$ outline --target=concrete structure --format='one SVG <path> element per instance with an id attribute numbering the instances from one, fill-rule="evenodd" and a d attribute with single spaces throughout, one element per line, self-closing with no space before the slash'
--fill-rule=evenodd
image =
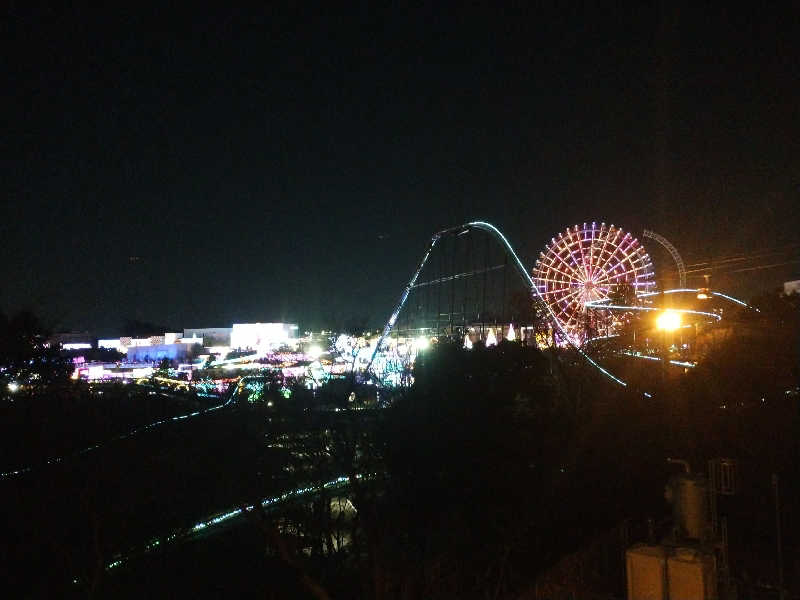
<path id="1" fill-rule="evenodd" d="M 715 559 L 712 553 L 701 549 L 680 547 L 637 545 L 626 550 L 627 600 L 716 600 L 717 596 Z"/>
<path id="2" fill-rule="evenodd" d="M 627 596 L 628 600 L 667 600 L 666 551 L 664 547 L 642 545 L 629 548 L 626 552 Z"/>
<path id="3" fill-rule="evenodd" d="M 159 362 L 165 358 L 174 361 L 187 361 L 192 359 L 199 353 L 201 349 L 198 345 L 189 343 L 176 343 L 172 344 L 161 344 L 149 346 L 133 346 L 128 348 L 127 359 L 128 362 Z"/>
<path id="4" fill-rule="evenodd" d="M 717 598 L 716 572 L 714 558 L 712 554 L 688 548 L 678 548 L 667 558 L 667 585 L 669 598 L 685 600 L 711 600 Z"/>
<path id="5" fill-rule="evenodd" d="M 193 338 L 197 337 L 202 338 L 202 345 L 206 347 L 217 346 L 231 346 L 231 337 L 232 327 L 212 327 L 210 328 L 188 328 L 183 330 L 183 338 Z"/>

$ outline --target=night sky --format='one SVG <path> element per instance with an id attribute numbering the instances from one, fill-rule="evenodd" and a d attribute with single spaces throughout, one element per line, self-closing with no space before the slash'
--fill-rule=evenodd
<path id="1" fill-rule="evenodd" d="M 549 237 L 572 223 L 602 219 L 640 235 L 645 227 L 667 236 L 690 261 L 797 243 L 800 196 L 800 75 L 798 15 L 757 6 L 748 14 L 719 9 L 637 7 L 615 12 L 604 2 L 595 8 L 510 11 L 444 8 L 328 12 L 278 9 L 260 14 L 178 9 L 107 13 L 35 9 L 18 2 L 3 14 L 2 258 L 0 308 L 7 312 L 30 306 L 59 328 L 112 332 L 131 317 L 174 327 L 230 326 L 230 322 L 292 320 L 310 328 L 357 316 L 377 325 L 385 319 L 433 231 L 472 219 L 489 220 L 506 233 L 529 266 Z M 800 276 L 796 265 L 746 273 L 728 284 L 743 295 Z"/>

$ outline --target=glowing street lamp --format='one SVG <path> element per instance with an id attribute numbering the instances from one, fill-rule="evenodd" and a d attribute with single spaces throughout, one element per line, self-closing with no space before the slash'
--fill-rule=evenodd
<path id="1" fill-rule="evenodd" d="M 659 330 L 668 331 L 673 331 L 677 329 L 681 326 L 681 317 L 679 312 L 669 309 L 660 313 L 656 320 L 656 325 Z"/>
<path id="2" fill-rule="evenodd" d="M 704 300 L 708 299 L 710 296 L 709 282 L 710 274 L 704 274 L 705 282 L 705 287 L 699 289 L 697 295 L 697 299 Z"/>

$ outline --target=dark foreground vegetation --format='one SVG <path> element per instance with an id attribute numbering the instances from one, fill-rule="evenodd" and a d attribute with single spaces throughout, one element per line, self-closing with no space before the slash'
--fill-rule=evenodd
<path id="1" fill-rule="evenodd" d="M 645 361 L 617 364 L 633 382 L 628 388 L 614 385 L 570 351 L 539 351 L 511 343 L 469 351 L 441 343 L 417 361 L 414 386 L 393 399 L 389 408 L 374 408 L 374 388 L 340 380 L 316 395 L 298 390 L 289 398 L 269 385 L 259 394 L 241 392 L 231 407 L 115 443 L 99 451 L 23 477 L 0 481 L 4 517 L 2 565 L 9 597 L 232 597 L 303 598 L 624 598 L 623 550 L 628 543 L 661 537 L 669 528 L 663 485 L 675 467 L 666 464 L 666 457 L 684 458 L 700 471 L 714 457 L 733 457 L 739 466 L 739 492 L 723 506 L 728 522 L 732 570 L 743 597 L 776 578 L 773 473 L 780 480 L 784 567 L 787 585 L 796 595 L 800 581 L 800 511 L 797 504 L 800 419 L 796 378 L 797 324 L 790 312 L 779 328 L 759 337 L 729 336 L 719 343 L 700 368 L 665 372 Z M 206 516 L 251 504 L 288 490 L 311 486 L 320 489 L 269 510 L 255 509 L 194 535 L 190 527 Z M 133 419 L 119 388 L 109 388 L 101 398 L 110 414 Z M 70 400 L 53 402 L 44 389 L 25 400 L 64 415 Z M 146 542 L 169 531 L 182 532 L 179 542 L 143 553 Z M 132 548 L 131 559 L 113 570 L 104 568 L 121 552 Z M 342 476 L 348 479 L 340 488 L 321 488 L 322 483 Z M 37 432 L 24 445 L 42 456 Z M 88 402 L 75 387 L 75 403 Z"/>

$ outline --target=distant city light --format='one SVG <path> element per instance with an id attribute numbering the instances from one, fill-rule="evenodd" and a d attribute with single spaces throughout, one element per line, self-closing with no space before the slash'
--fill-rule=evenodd
<path id="1" fill-rule="evenodd" d="M 317 360 L 323 353 L 323 350 L 319 346 L 315 345 L 309 348 L 307 352 L 308 356 L 313 360 Z"/>
<path id="2" fill-rule="evenodd" d="M 658 329 L 666 331 L 673 331 L 681 326 L 681 317 L 679 312 L 669 309 L 662 312 L 656 319 L 656 324 Z"/>
<path id="3" fill-rule="evenodd" d="M 70 350 L 91 349 L 93 346 L 89 343 L 65 343 L 61 345 L 63 350 Z"/>
<path id="4" fill-rule="evenodd" d="M 10 382 L 7 387 L 9 392 L 14 393 L 18 391 L 19 390 L 19 386 L 20 385 L 15 382 Z"/>

